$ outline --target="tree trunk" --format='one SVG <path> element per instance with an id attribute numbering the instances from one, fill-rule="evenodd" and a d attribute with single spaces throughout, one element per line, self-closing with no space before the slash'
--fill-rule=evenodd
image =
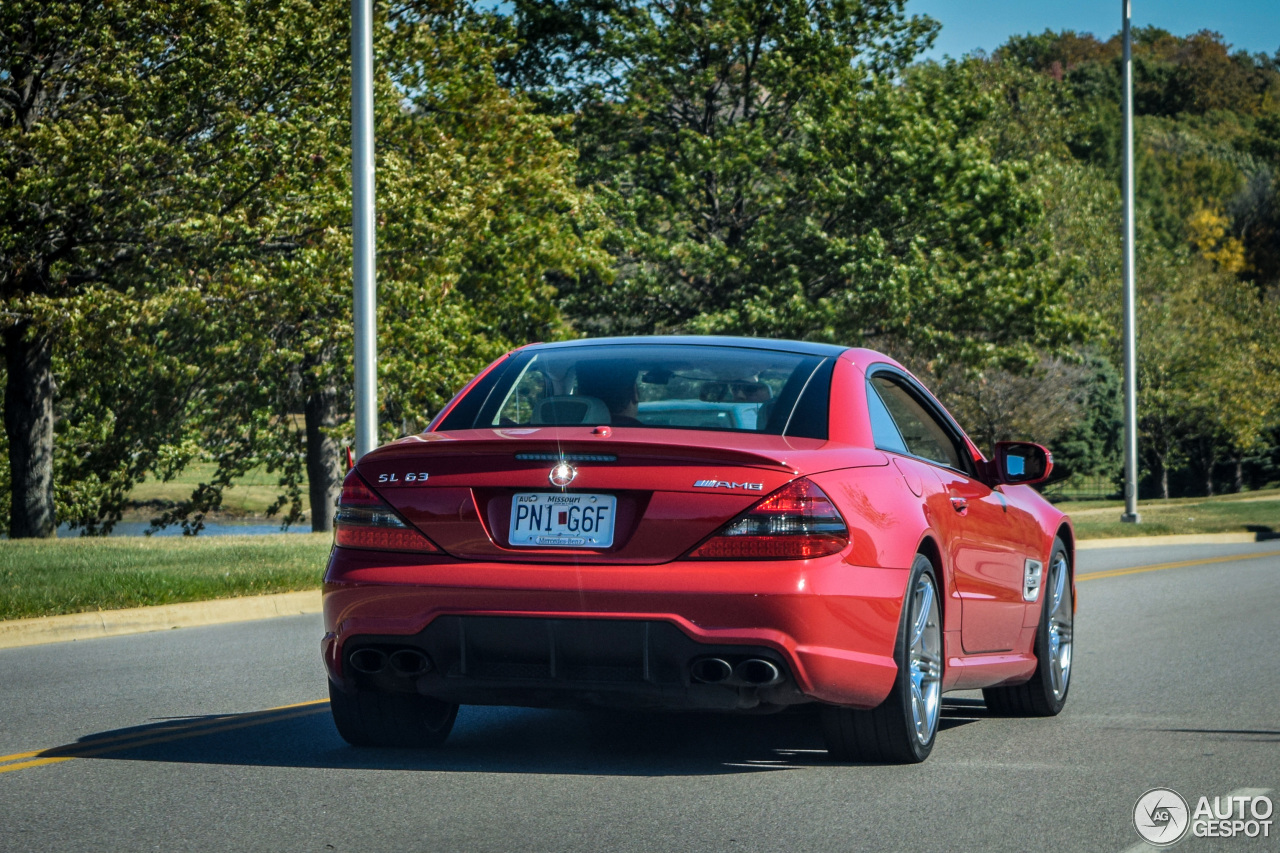
<path id="1" fill-rule="evenodd" d="M 1203 462 L 1204 468 L 1206 493 L 1208 497 L 1213 497 L 1215 493 L 1214 468 L 1216 463 L 1216 455 L 1211 451 L 1206 451 L 1203 455 Z"/>
<path id="2" fill-rule="evenodd" d="M 11 480 L 11 499 L 9 535 L 12 539 L 56 537 L 56 517 L 53 480 L 53 454 L 54 438 L 53 405 L 55 386 L 52 369 L 52 340 L 48 335 L 32 334 L 28 324 L 19 324 L 3 332 L 7 370 L 4 408 L 5 428 L 9 444 Z"/>
<path id="3" fill-rule="evenodd" d="M 1164 499 L 1169 499 L 1169 494 L 1168 467 L 1166 463 L 1166 456 L 1159 453 L 1153 453 L 1159 472 L 1160 495 Z"/>
<path id="4" fill-rule="evenodd" d="M 305 405 L 306 457 L 312 532 L 326 532 L 332 530 L 334 516 L 342 480 L 340 461 L 340 449 L 336 441 L 322 429 L 336 425 L 336 393 L 331 387 L 308 395 Z"/>
<path id="5" fill-rule="evenodd" d="M 1243 462 L 1242 457 L 1237 457 L 1234 461 L 1234 476 L 1233 489 L 1234 493 L 1239 493 L 1243 491 L 1244 485 Z"/>

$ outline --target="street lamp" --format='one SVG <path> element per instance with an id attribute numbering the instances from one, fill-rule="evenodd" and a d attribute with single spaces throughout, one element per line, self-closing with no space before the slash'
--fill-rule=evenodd
<path id="1" fill-rule="evenodd" d="M 1137 508 L 1136 326 L 1135 311 L 1134 195 L 1133 90 L 1131 43 L 1131 0 L 1122 0 L 1123 32 L 1123 325 L 1124 415 L 1124 483 L 1125 511 L 1120 518 L 1122 522 L 1139 523 L 1140 518 Z"/>
<path id="2" fill-rule="evenodd" d="M 374 158 L 372 68 L 372 0 L 352 0 L 351 54 L 352 58 L 352 137 L 354 336 L 355 412 L 355 458 L 359 458 L 377 445 L 375 244 L 374 189 L 375 185 Z"/>

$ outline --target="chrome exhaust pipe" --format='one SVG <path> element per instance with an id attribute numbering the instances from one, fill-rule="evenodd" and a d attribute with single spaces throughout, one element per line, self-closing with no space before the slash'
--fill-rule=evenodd
<path id="1" fill-rule="evenodd" d="M 389 656 L 388 661 L 391 668 L 398 676 L 416 676 L 432 670 L 432 663 L 426 654 L 416 649 L 404 648 L 395 651 Z"/>
<path id="2" fill-rule="evenodd" d="M 377 674 L 383 670 L 387 663 L 387 655 L 381 650 L 374 648 L 363 648 L 351 653 L 349 660 L 352 668 L 359 672 L 369 675 Z"/>
<path id="3" fill-rule="evenodd" d="M 738 680 L 750 685 L 759 687 L 775 685 L 782 680 L 781 673 L 777 666 L 770 661 L 756 658 L 743 661 L 735 668 L 734 673 Z"/>
<path id="4" fill-rule="evenodd" d="M 702 683 L 715 684 L 726 681 L 732 674 L 733 670 L 727 661 L 719 658 L 707 657 L 694 661 L 690 669 L 690 674 L 694 680 Z"/>

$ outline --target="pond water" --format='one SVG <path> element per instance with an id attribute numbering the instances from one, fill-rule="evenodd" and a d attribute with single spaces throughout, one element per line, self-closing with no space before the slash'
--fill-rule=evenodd
<path id="1" fill-rule="evenodd" d="M 206 522 L 198 536 L 234 536 L 291 533 L 311 533 L 309 523 L 291 525 L 288 530 L 281 530 L 279 523 L 245 522 Z M 121 522 L 116 524 L 110 535 L 114 537 L 143 536 L 149 527 L 148 522 Z M 174 525 L 155 532 L 152 536 L 181 536 L 183 532 L 181 525 Z M 72 531 L 65 525 L 59 525 L 57 536 L 61 538 L 73 538 L 79 536 L 79 531 Z"/>

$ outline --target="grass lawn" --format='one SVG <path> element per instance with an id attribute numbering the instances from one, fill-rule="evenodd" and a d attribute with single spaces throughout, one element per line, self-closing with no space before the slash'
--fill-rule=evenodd
<path id="1" fill-rule="evenodd" d="M 199 483 L 211 481 L 217 466 L 213 463 L 194 462 L 168 482 L 151 479 L 135 485 L 130 494 L 130 500 L 139 506 L 140 513 L 148 518 L 156 514 L 154 507 L 171 504 L 188 498 Z M 278 473 L 268 473 L 263 467 L 251 471 L 224 491 L 223 512 L 232 516 L 261 516 L 283 491 L 278 485 Z M 304 501 L 307 493 L 307 484 L 305 478 L 301 486 Z"/>
<path id="2" fill-rule="evenodd" d="M 1270 489 L 1211 498 L 1188 498 L 1139 502 L 1140 524 L 1128 524 L 1118 521 L 1125 505 L 1118 501 L 1083 501 L 1058 503 L 1058 507 L 1071 515 L 1078 536 L 1083 539 L 1110 538 L 1132 536 L 1232 532 L 1280 533 L 1280 490 Z"/>
<path id="3" fill-rule="evenodd" d="M 162 538 L 135 537 L 0 541 L 0 620 L 284 592 L 318 588 L 332 539 L 330 533 L 281 535 Z"/>

